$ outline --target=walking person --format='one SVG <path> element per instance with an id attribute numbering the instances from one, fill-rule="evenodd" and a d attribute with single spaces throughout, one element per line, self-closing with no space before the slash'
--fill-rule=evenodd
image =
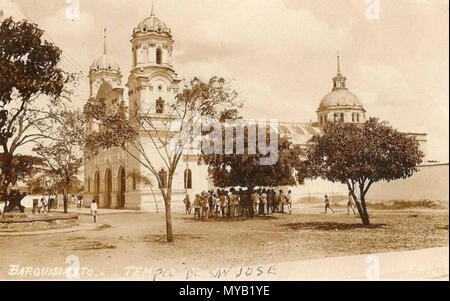
<path id="1" fill-rule="evenodd" d="M 347 215 L 351 214 L 350 213 L 350 209 L 352 210 L 354 215 L 356 214 L 355 209 L 355 205 L 352 194 L 351 193 L 350 191 L 348 195 L 347 211 Z"/>
<path id="2" fill-rule="evenodd" d="M 327 195 L 325 195 L 325 202 L 324 200 L 325 208 L 325 214 L 327 214 L 327 209 L 330 209 L 333 213 L 334 215 L 335 213 L 335 211 L 331 208 L 330 203 L 330 202 Z"/>
<path id="3" fill-rule="evenodd" d="M 94 200 L 93 200 L 90 208 L 94 221 L 95 224 L 97 220 L 97 217 L 98 207 L 96 202 L 94 198 Z"/>

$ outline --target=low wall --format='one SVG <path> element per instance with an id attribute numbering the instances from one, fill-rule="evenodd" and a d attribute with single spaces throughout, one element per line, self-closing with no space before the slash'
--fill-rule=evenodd
<path id="1" fill-rule="evenodd" d="M 381 182 L 373 184 L 367 195 L 367 200 L 372 201 L 380 201 L 403 200 L 416 201 L 420 200 L 441 201 L 449 201 L 449 164 L 439 164 L 435 165 L 429 165 L 421 166 L 418 172 L 409 178 L 389 182 Z"/>
<path id="2" fill-rule="evenodd" d="M 3 218 L 0 218 L 0 231 L 6 232 L 27 231 L 44 230 L 48 229 L 61 228 L 65 228 L 72 227 L 78 225 L 78 214 L 53 214 L 33 215 L 27 214 L 9 213 L 5 213 Z"/>

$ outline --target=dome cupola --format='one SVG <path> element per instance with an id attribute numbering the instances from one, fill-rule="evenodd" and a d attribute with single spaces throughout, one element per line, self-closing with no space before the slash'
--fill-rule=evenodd
<path id="1" fill-rule="evenodd" d="M 111 72 L 120 73 L 120 68 L 116 61 L 114 60 L 112 56 L 108 54 L 107 50 L 106 29 L 105 27 L 104 34 L 104 48 L 103 55 L 95 60 L 94 61 L 90 67 L 90 72 Z"/>
<path id="2" fill-rule="evenodd" d="M 318 120 L 320 124 L 330 121 L 353 122 L 360 123 L 365 121 L 365 114 L 366 112 L 359 98 L 347 89 L 346 82 L 347 78 L 341 74 L 340 57 L 338 53 L 337 60 L 337 74 L 333 79 L 333 86 L 332 91 L 325 96 L 322 100 L 317 111 L 318 116 Z"/>
<path id="3" fill-rule="evenodd" d="M 164 36 L 170 38 L 172 38 L 171 30 L 162 20 L 155 16 L 153 3 L 150 16 L 146 18 L 141 22 L 138 25 L 133 31 L 133 37 L 137 37 L 142 36 L 153 34 Z"/>
<path id="4" fill-rule="evenodd" d="M 107 50 L 106 27 L 104 33 L 104 46 L 103 55 L 95 60 L 90 67 L 89 71 L 90 91 L 90 97 L 95 97 L 100 87 L 103 83 L 108 82 L 114 87 L 120 86 L 122 77 L 120 68 L 118 64 L 111 55 L 109 55 Z"/>

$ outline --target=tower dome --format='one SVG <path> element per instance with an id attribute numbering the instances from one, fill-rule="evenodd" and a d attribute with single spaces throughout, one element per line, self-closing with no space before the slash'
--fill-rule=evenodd
<path id="1" fill-rule="evenodd" d="M 107 50 L 106 35 L 106 27 L 104 33 L 104 48 L 103 55 L 95 60 L 90 67 L 89 71 L 90 93 L 90 98 L 95 98 L 102 84 L 108 81 L 112 86 L 117 87 L 121 85 L 121 81 L 122 77 L 119 65 L 117 63 L 112 56 L 108 54 Z"/>
<path id="2" fill-rule="evenodd" d="M 365 121 L 365 114 L 366 112 L 361 101 L 356 95 L 349 91 L 346 85 L 346 77 L 341 74 L 340 65 L 340 57 L 338 53 L 337 60 L 337 74 L 333 79 L 333 90 L 325 96 L 322 100 L 317 111 L 318 119 L 319 123 L 322 124 L 331 121 L 351 122 L 360 123 Z"/>
<path id="3" fill-rule="evenodd" d="M 150 16 L 146 18 L 141 22 L 138 25 L 133 31 L 133 37 L 142 36 L 153 33 L 171 38 L 172 36 L 170 28 L 165 24 L 162 20 L 155 16 L 153 3 Z"/>
<path id="4" fill-rule="evenodd" d="M 104 43 L 104 50 L 103 55 L 95 60 L 94 61 L 90 67 L 90 73 L 93 72 L 113 72 L 120 73 L 120 68 L 116 61 L 114 60 L 112 56 L 108 54 L 107 50 L 106 35 L 106 30 L 105 28 Z"/>

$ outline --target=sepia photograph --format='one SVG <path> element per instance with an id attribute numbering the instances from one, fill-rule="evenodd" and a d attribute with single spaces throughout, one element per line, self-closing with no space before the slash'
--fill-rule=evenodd
<path id="1" fill-rule="evenodd" d="M 214 299 L 226 296 L 277 296 L 272 282 L 449 282 L 449 1 L 441 0 L 0 0 L 0 282 L 80 281 L 177 282 L 172 295 Z"/>

